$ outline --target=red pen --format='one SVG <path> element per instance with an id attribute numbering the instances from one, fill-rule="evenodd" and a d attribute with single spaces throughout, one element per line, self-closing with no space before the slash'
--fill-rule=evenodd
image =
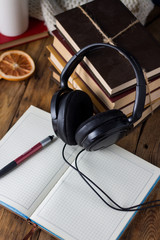
<path id="1" fill-rule="evenodd" d="M 41 149 L 47 145 L 52 142 L 54 136 L 48 136 L 48 137 L 44 139 L 35 145 L 30 149 L 14 160 L 8 164 L 3 168 L 0 171 L 0 177 L 7 173 L 17 166 L 21 163 L 26 159 Z"/>

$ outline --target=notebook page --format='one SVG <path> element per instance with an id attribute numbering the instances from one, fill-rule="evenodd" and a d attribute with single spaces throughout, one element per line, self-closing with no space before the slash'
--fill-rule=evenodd
<path id="1" fill-rule="evenodd" d="M 113 210 L 104 204 L 88 186 L 82 179 L 77 172 L 69 168 L 36 211 L 31 218 L 35 222 L 39 223 L 41 227 L 49 230 L 53 234 L 65 240 L 80 240 L 84 239 L 91 240 L 115 240 L 119 235 L 133 216 L 135 212 L 121 212 Z M 152 165 L 132 154 L 115 145 L 114 145 L 104 150 L 93 152 L 85 152 L 80 156 L 79 163 L 79 168 L 88 176 L 93 180 L 111 197 L 117 202 L 124 207 L 128 207 L 142 202 L 152 187 L 158 179 L 160 175 L 159 168 Z"/>
<path id="2" fill-rule="evenodd" d="M 55 137 L 52 143 L 29 158 L 13 170 L 4 176 L 0 178 L 0 203 L 5 206 L 20 214 L 25 215 L 22 217 L 29 217 L 51 189 L 55 183 L 61 176 L 67 167 L 62 159 L 61 153 L 64 143 L 60 140 Z M 54 134 L 51 123 L 51 119 L 50 114 L 32 106 L 31 106 L 17 122 L 5 136 L 0 142 L 0 168 L 2 168 L 9 163 L 39 142 L 48 136 Z M 71 153 L 67 154 L 72 159 Z M 72 148 L 73 152 L 75 151 L 75 148 Z"/>

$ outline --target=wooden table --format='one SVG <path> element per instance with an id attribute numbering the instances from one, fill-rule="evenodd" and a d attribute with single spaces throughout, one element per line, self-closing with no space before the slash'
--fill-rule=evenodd
<path id="1" fill-rule="evenodd" d="M 45 46 L 52 43 L 52 37 L 43 39 L 20 46 L 16 49 L 24 50 L 34 59 L 36 66 L 36 70 L 33 76 L 28 80 L 20 82 L 11 82 L 3 80 L 0 81 L 0 138 L 2 138 L 15 122 L 18 120 L 31 104 L 49 112 L 50 110 L 50 103 L 52 95 L 58 88 L 51 78 L 50 64 L 48 60 L 49 53 Z M 141 157 L 155 165 L 160 167 L 160 107 L 148 119 L 133 130 L 129 135 L 118 142 L 118 145 Z M 137 214 L 124 233 L 121 239 L 126 240 L 160 240 L 160 208 L 155 208 L 144 211 Z M 0 206 L 0 240 L 22 240 L 25 235 L 30 231 L 31 227 L 26 221 Z M 147 26 L 148 29 L 156 39 L 160 42 L 160 17 L 159 17 Z M 54 239 L 53 237 L 41 230 L 37 230 L 33 236 L 33 240 L 44 240 Z M 148 200 L 156 199 L 160 199 L 160 184 L 158 184 L 151 194 Z"/>

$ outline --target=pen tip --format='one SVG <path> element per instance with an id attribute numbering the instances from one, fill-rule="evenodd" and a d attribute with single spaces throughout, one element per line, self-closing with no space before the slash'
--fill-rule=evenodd
<path id="1" fill-rule="evenodd" d="M 52 141 L 54 137 L 54 136 L 55 135 L 50 135 L 52 136 L 49 136 Z"/>

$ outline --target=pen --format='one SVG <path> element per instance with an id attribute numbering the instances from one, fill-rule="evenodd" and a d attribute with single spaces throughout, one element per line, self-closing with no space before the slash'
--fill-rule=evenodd
<path id="1" fill-rule="evenodd" d="M 51 143 L 54 137 L 53 135 L 51 136 L 49 136 L 38 143 L 31 148 L 27 151 L 11 162 L 4 167 L 0 170 L 0 177 L 1 177 L 10 171 L 21 163 L 26 159 L 44 147 L 50 143 Z"/>

